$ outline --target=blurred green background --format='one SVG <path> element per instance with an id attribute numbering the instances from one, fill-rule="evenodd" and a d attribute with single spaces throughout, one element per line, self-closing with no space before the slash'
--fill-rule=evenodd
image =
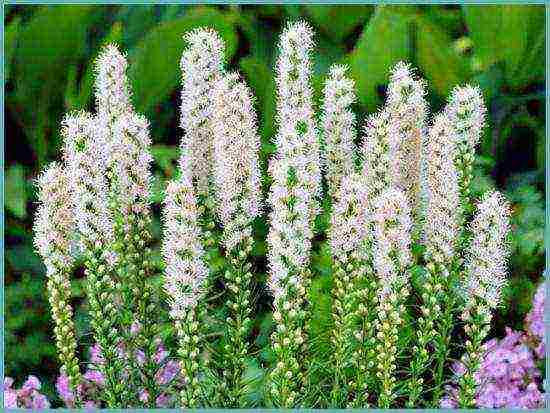
<path id="1" fill-rule="evenodd" d="M 262 140 L 262 158 L 265 162 L 274 149 L 270 139 L 274 136 L 274 63 L 278 37 L 287 20 L 305 18 L 316 30 L 314 87 L 317 103 L 330 64 L 348 62 L 357 87 L 358 101 L 355 108 L 360 123 L 383 102 L 389 68 L 400 59 L 410 61 L 429 82 L 429 99 L 433 113 L 441 108 L 453 86 L 469 81 L 482 86 L 488 109 L 488 122 L 478 154 L 474 184 L 477 194 L 494 185 L 505 192 L 514 205 L 511 277 L 504 304 L 497 315 L 493 335 L 501 335 L 506 324 L 519 329 L 543 269 L 545 106 L 545 39 L 543 6 L 282 6 L 165 6 L 5 6 L 5 328 L 5 370 L 19 385 L 28 374 L 37 374 L 45 383 L 46 392 L 51 397 L 58 369 L 52 337 L 51 321 L 44 289 L 44 268 L 32 247 L 32 222 L 36 207 L 36 195 L 33 180 L 49 161 L 60 158 L 59 124 L 64 112 L 74 109 L 93 109 L 93 62 L 101 46 L 114 40 L 128 55 L 134 106 L 151 120 L 154 158 L 156 217 L 164 181 L 173 174 L 181 131 L 178 126 L 180 76 L 179 61 L 183 47 L 182 34 L 193 27 L 208 25 L 218 30 L 225 41 L 228 67 L 241 72 L 255 93 Z M 327 249 L 320 245 L 314 252 L 315 289 L 326 293 L 329 274 Z M 78 331 L 88 331 L 83 310 L 82 272 L 77 270 L 73 289 Z M 270 320 L 267 316 L 259 328 L 267 333 Z M 161 236 L 158 218 L 153 235 Z M 326 301 L 319 300 L 319 308 L 326 308 Z"/>

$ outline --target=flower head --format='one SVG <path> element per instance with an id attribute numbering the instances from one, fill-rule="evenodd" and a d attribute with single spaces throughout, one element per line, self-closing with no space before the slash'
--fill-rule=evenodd
<path id="1" fill-rule="evenodd" d="M 386 107 L 400 135 L 400 142 L 399 146 L 400 174 L 398 186 L 405 191 L 410 203 L 412 212 L 416 216 L 420 207 L 422 156 L 422 152 L 425 136 L 425 124 L 428 108 L 425 98 L 426 92 L 426 82 L 417 77 L 410 65 L 403 62 L 398 62 L 391 71 Z"/>
<path id="2" fill-rule="evenodd" d="M 201 232 L 198 222 L 198 210 L 189 171 L 184 171 L 179 181 L 171 181 L 167 186 L 163 212 L 164 232 L 162 252 L 166 265 L 164 287 L 169 297 L 171 317 L 182 318 L 190 308 L 194 307 L 203 293 L 203 287 L 208 274 L 208 269 L 203 261 L 204 252 L 201 242 Z"/>
<path id="3" fill-rule="evenodd" d="M 132 106 L 130 100 L 130 89 L 128 80 L 126 75 L 127 63 L 125 56 L 119 50 L 115 44 L 109 44 L 102 49 L 95 63 L 96 78 L 95 85 L 96 107 L 99 121 L 110 124 L 121 115 L 132 112 Z"/>
<path id="4" fill-rule="evenodd" d="M 330 69 L 329 76 L 325 84 L 322 120 L 326 150 L 326 158 L 325 162 L 327 178 L 330 192 L 333 196 L 337 194 L 342 178 L 351 174 L 354 170 L 355 147 L 354 142 L 356 134 L 355 129 L 355 116 L 350 107 L 355 102 L 354 81 L 346 76 L 347 66 L 333 65 Z"/>
<path id="5" fill-rule="evenodd" d="M 54 162 L 48 166 L 38 179 L 38 195 L 39 205 L 34 225 L 34 243 L 46 266 L 48 275 L 53 274 L 59 266 L 69 268 L 74 260 L 71 254 L 71 243 L 75 226 L 74 217 L 70 207 L 71 203 L 71 197 L 67 172 L 60 164 Z"/>
<path id="6" fill-rule="evenodd" d="M 198 28 L 185 34 L 184 39 L 188 46 L 183 52 L 180 64 L 183 85 L 181 95 L 182 102 L 180 124 L 185 133 L 181 143 L 183 152 L 190 153 L 190 159 L 181 159 L 181 163 L 190 161 L 191 175 L 197 185 L 198 194 L 206 194 L 212 167 L 212 158 L 213 132 L 211 128 L 211 118 L 213 107 L 213 94 L 215 84 L 223 74 L 224 44 L 217 32 L 208 28 Z"/>
<path id="7" fill-rule="evenodd" d="M 410 215 L 410 210 L 406 196 L 403 191 L 395 188 L 387 188 L 374 202 L 372 216 L 374 224 L 374 247 L 373 251 L 374 265 L 381 287 L 379 295 L 384 296 L 406 285 L 409 274 L 408 269 L 413 259 L 410 251 L 412 222 Z"/>
<path id="8" fill-rule="evenodd" d="M 456 151 L 456 135 L 446 114 L 439 114 L 434 119 L 433 124 L 429 131 L 429 135 L 426 146 L 426 187 L 427 197 L 426 220 L 424 228 L 425 233 L 426 255 L 427 259 L 445 265 L 449 265 L 454 257 L 456 241 L 459 235 L 460 215 L 458 177 L 454 160 L 454 155 Z"/>
<path id="9" fill-rule="evenodd" d="M 232 249 L 246 238 L 251 237 L 251 223 L 254 218 L 260 215 L 261 201 L 259 158 L 259 150 L 260 144 L 250 90 L 239 78 L 237 74 L 228 74 L 220 79 L 216 85 L 214 95 L 213 129 L 214 133 L 214 180 L 216 188 L 217 206 L 217 212 L 224 229 L 224 243 L 228 249 Z"/>
<path id="10" fill-rule="evenodd" d="M 107 143 L 104 135 L 98 131 L 95 118 L 89 114 L 83 112 L 67 115 L 62 124 L 62 134 L 64 138 L 64 155 L 67 168 L 67 174 L 72 195 L 72 203 L 74 207 L 76 225 L 84 243 L 90 245 L 106 245 L 113 240 L 113 221 L 108 205 L 108 201 L 106 175 L 108 159 Z"/>
<path id="11" fill-rule="evenodd" d="M 481 91 L 478 86 L 465 85 L 467 86 L 458 86 L 453 89 L 449 102 L 445 110 L 447 113 L 456 131 L 458 141 L 460 145 L 465 145 L 472 154 L 475 153 L 475 149 L 480 139 L 485 120 L 486 109 Z"/>
<path id="12" fill-rule="evenodd" d="M 113 126 L 113 133 L 116 138 L 111 146 L 111 155 L 110 160 L 115 182 L 117 207 L 123 216 L 131 213 L 144 215 L 148 214 L 150 202 L 149 198 L 152 179 L 150 168 L 152 158 L 150 151 L 151 139 L 148 132 L 149 124 L 145 117 L 131 113 L 125 113 L 118 117 Z"/>
<path id="13" fill-rule="evenodd" d="M 466 260 L 467 277 L 465 283 L 465 287 L 469 298 L 476 296 L 485 301 L 489 308 L 495 308 L 499 302 L 502 289 L 506 282 L 506 263 L 509 252 L 507 238 L 510 228 L 509 218 L 510 214 L 510 207 L 504 196 L 494 191 L 486 193 L 478 204 L 476 214 L 470 226 L 470 230 L 473 236 Z"/>
<path id="14" fill-rule="evenodd" d="M 331 225 L 328 236 L 333 255 L 338 258 L 344 258 L 349 253 L 358 252 L 361 256 L 363 244 L 369 236 L 370 214 L 370 208 L 371 208 L 368 188 L 365 186 L 364 177 L 359 174 L 355 173 L 351 175 L 343 177 L 339 194 L 335 203 L 331 219 Z"/>
<path id="15" fill-rule="evenodd" d="M 390 113 L 386 110 L 382 110 L 377 113 L 370 116 L 367 120 L 364 129 L 364 136 L 361 149 L 362 161 L 362 172 L 365 177 L 365 184 L 369 191 L 369 197 L 373 199 L 380 195 L 383 191 L 391 186 L 396 186 L 400 179 L 400 167 L 402 160 L 399 150 L 400 136 L 395 124 L 390 117 Z"/>
<path id="16" fill-rule="evenodd" d="M 321 189 L 320 154 L 320 148 L 313 109 L 311 80 L 312 70 L 311 52 L 313 48 L 313 31 L 304 20 L 288 24 L 280 38 L 279 47 L 280 52 L 276 66 L 277 104 L 277 121 L 279 128 L 275 141 L 277 148 L 276 158 L 283 158 L 292 157 L 297 161 L 296 166 L 302 169 L 300 185 L 304 185 L 313 195 L 310 205 L 310 220 L 316 215 L 318 207 L 314 199 L 320 195 Z"/>

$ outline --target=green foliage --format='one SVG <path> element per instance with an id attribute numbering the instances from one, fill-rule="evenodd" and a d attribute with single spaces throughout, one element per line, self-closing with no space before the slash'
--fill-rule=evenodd
<path id="1" fill-rule="evenodd" d="M 129 76 L 132 81 L 134 93 L 134 104 L 138 112 L 150 114 L 157 104 L 163 101 L 176 87 L 181 77 L 179 62 L 183 49 L 185 45 L 181 38 L 182 34 L 196 27 L 208 26 L 213 28 L 219 32 L 226 45 L 226 59 L 230 60 L 237 48 L 237 37 L 230 15 L 209 7 L 200 7 L 187 12 L 185 16 L 163 24 L 153 29 L 136 47 L 130 54 L 130 63 Z"/>
<path id="2" fill-rule="evenodd" d="M 507 195 L 513 206 L 512 224 L 513 234 L 511 245 L 512 253 L 510 263 L 512 271 L 523 277 L 528 276 L 534 279 L 538 278 L 544 265 L 544 251 L 545 205 L 542 194 L 530 183 L 534 177 L 532 173 L 514 176 L 509 182 Z"/>
<path id="3" fill-rule="evenodd" d="M 351 77 L 356 80 L 356 86 L 360 102 L 372 113 L 381 101 L 377 88 L 386 81 L 388 69 L 400 60 L 408 59 L 410 55 L 410 38 L 409 34 L 411 17 L 406 10 L 402 13 L 394 13 L 391 7 L 378 7 L 359 39 L 348 59 L 351 71 Z"/>
<path id="4" fill-rule="evenodd" d="M 14 52 L 12 70 L 16 93 L 7 96 L 15 108 L 14 113 L 36 155 L 38 164 L 43 165 L 49 152 L 46 133 L 53 128 L 57 128 L 57 117 L 52 117 L 50 112 L 61 97 L 59 91 L 64 90 L 68 73 L 67 68 L 76 63 L 84 55 L 87 31 L 96 23 L 102 9 L 89 6 L 56 6 L 40 8 L 33 16 L 29 23 L 20 29 L 17 40 L 17 47 Z"/>
<path id="5" fill-rule="evenodd" d="M 544 31 L 544 6 L 524 5 L 474 6 L 464 6 L 464 12 L 466 23 L 474 44 L 474 53 L 477 58 L 481 69 L 486 69 L 495 62 L 503 61 L 505 65 L 506 78 L 511 85 L 517 87 L 533 81 L 541 81 L 544 77 L 544 63 L 540 58 L 544 53 L 545 36 Z"/>
<path id="6" fill-rule="evenodd" d="M 18 218 L 23 219 L 27 216 L 27 192 L 23 166 L 19 164 L 15 164 L 7 169 L 5 173 L 5 208 Z"/>

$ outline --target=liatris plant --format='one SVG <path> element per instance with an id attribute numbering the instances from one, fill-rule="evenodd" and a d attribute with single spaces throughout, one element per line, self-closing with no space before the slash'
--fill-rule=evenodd
<path id="1" fill-rule="evenodd" d="M 316 116 L 312 86 L 314 33 L 306 22 L 293 22 L 281 33 L 275 78 L 277 87 L 275 153 L 269 163 L 270 186 L 267 201 L 262 199 L 259 137 L 252 93 L 238 73 L 228 72 L 224 65 L 224 42 L 214 30 L 202 28 L 186 33 L 182 60 L 181 151 L 177 175 L 168 183 L 162 205 L 163 234 L 161 243 L 162 275 L 153 263 L 151 224 L 151 154 L 147 120 L 133 111 L 125 58 L 114 45 L 107 46 L 97 60 L 96 113 L 69 113 L 62 124 L 63 162 L 50 165 L 38 180 L 40 205 L 35 225 L 35 244 L 47 267 L 48 289 L 61 368 L 57 389 L 68 407 L 307 407 L 436 407 L 449 398 L 444 389 L 456 368 L 451 355 L 465 353 L 453 401 L 462 407 L 474 406 L 480 394 L 476 379 L 484 368 L 485 340 L 506 279 L 509 208 L 504 196 L 492 191 L 476 201 L 470 191 L 473 157 L 483 126 L 485 110 L 480 90 L 470 86 L 455 88 L 444 110 L 428 118 L 425 83 L 406 62 L 392 67 L 386 102 L 378 112 L 369 116 L 359 135 L 351 105 L 355 102 L 354 82 L 343 65 L 332 66 L 326 81 L 319 125 Z M 80 336 L 72 320 L 70 276 L 78 255 L 83 259 L 87 281 L 87 298 L 94 347 L 87 369 L 78 360 Z M 326 332 L 312 326 L 318 316 L 312 285 L 318 278 L 311 259 L 319 247 L 331 253 L 332 290 Z M 272 327 L 268 349 L 259 348 L 255 327 L 257 291 L 264 289 L 272 296 Z M 252 257 L 257 237 L 254 224 L 265 211 L 267 216 L 267 280 L 263 283 L 261 261 Z M 263 391 L 251 391 L 251 370 L 255 363 L 264 371 Z M 322 206 L 330 216 L 326 239 L 316 222 Z M 323 340 L 330 346 L 320 361 L 316 346 Z M 168 332 L 161 342 L 160 327 L 169 322 Z M 164 288 L 155 288 L 157 278 Z"/>

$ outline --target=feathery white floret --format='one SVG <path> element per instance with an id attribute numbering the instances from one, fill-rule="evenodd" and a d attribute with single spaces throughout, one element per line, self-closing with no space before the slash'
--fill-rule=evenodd
<path id="1" fill-rule="evenodd" d="M 477 206 L 477 212 L 470 226 L 470 230 L 473 235 L 473 239 L 469 247 L 466 263 L 467 276 L 465 288 L 468 299 L 476 296 L 484 300 L 491 308 L 495 308 L 500 300 L 502 290 L 506 283 L 507 269 L 506 270 L 507 259 L 510 253 L 507 238 L 510 228 L 510 207 L 508 202 L 500 192 L 492 191 L 485 194 Z"/>
<path id="2" fill-rule="evenodd" d="M 308 265 L 311 246 L 313 220 L 318 210 L 316 197 L 320 191 L 319 145 L 314 119 L 312 104 L 312 90 L 310 85 L 311 69 L 310 55 L 313 44 L 313 34 L 311 28 L 304 22 L 297 22 L 288 25 L 281 37 L 279 46 L 280 54 L 277 63 L 277 120 L 279 128 L 276 138 L 277 151 L 269 166 L 269 173 L 273 179 L 269 201 L 272 208 L 268 238 L 269 286 L 275 298 L 275 307 L 289 286 L 300 288 L 303 284 L 302 276 Z"/>
<path id="3" fill-rule="evenodd" d="M 164 233 L 162 247 L 162 254 L 166 265 L 164 287 L 169 297 L 170 313 L 174 319 L 182 319 L 197 303 L 204 293 L 204 287 L 208 274 L 208 269 L 203 260 L 204 252 L 201 240 L 201 232 L 198 221 L 199 214 L 189 170 L 182 169 L 182 175 L 179 180 L 169 182 L 166 191 L 163 212 Z"/>
<path id="4" fill-rule="evenodd" d="M 455 252 L 456 242 L 459 236 L 460 215 L 458 177 L 456 167 L 454 162 L 456 150 L 456 134 L 447 115 L 443 113 L 436 116 L 430 129 L 426 147 L 426 185 L 427 197 L 426 220 L 424 227 L 425 234 L 426 254 L 427 259 L 436 263 L 447 265 L 451 263 Z"/>
<path id="5" fill-rule="evenodd" d="M 374 231 L 374 246 L 373 251 L 374 267 L 380 282 L 379 295 L 383 297 L 405 285 L 409 275 L 408 268 L 413 260 L 410 249 L 412 224 L 409 205 L 406 195 L 402 190 L 391 187 L 382 192 L 374 201 L 372 216 Z"/>
<path id="6" fill-rule="evenodd" d="M 355 115 L 350 107 L 354 102 L 356 97 L 354 92 L 355 82 L 350 78 L 346 76 L 347 67 L 343 65 L 334 65 L 330 68 L 329 77 L 325 83 L 322 122 L 324 133 L 326 157 L 326 172 L 330 195 L 335 196 L 338 192 L 342 178 L 353 173 L 355 165 L 355 146 L 354 141 L 356 136 L 355 123 Z"/>
<path id="7" fill-rule="evenodd" d="M 370 116 L 367 120 L 364 129 L 364 135 L 361 150 L 363 165 L 363 175 L 365 178 L 365 184 L 368 189 L 370 199 L 374 199 L 381 194 L 384 189 L 397 185 L 400 179 L 400 166 L 402 161 L 400 151 L 399 153 L 400 136 L 387 110 L 382 110 L 377 113 Z"/>
<path id="8" fill-rule="evenodd" d="M 276 70 L 277 100 L 277 121 L 279 128 L 276 138 L 277 158 L 292 158 L 296 160 L 296 167 L 303 169 L 300 184 L 308 188 L 313 195 L 310 207 L 311 211 L 311 220 L 315 217 L 318 207 L 313 199 L 321 195 L 320 149 L 313 107 L 311 82 L 312 68 L 311 53 L 314 45 L 313 38 L 313 31 L 304 20 L 288 24 L 281 36 L 279 46 L 280 54 L 277 61 Z"/>
<path id="9" fill-rule="evenodd" d="M 106 176 L 108 161 L 108 154 L 106 136 L 96 118 L 88 113 L 83 112 L 67 115 L 62 123 L 62 134 L 64 138 L 64 154 L 75 213 L 76 224 L 83 241 L 88 245 L 105 246 L 113 240 L 113 220 L 108 205 L 107 185 Z"/>
<path id="10" fill-rule="evenodd" d="M 131 113 L 124 113 L 117 118 L 113 126 L 114 141 L 111 145 L 110 165 L 116 182 L 115 186 L 116 190 L 117 207 L 123 216 L 132 213 L 148 215 L 150 202 L 149 197 L 152 178 L 150 166 L 153 159 L 150 153 L 151 140 L 148 129 L 150 124 L 145 117 Z"/>
<path id="11" fill-rule="evenodd" d="M 288 186 L 287 183 L 289 176 L 293 175 L 295 169 L 290 161 L 273 159 L 268 170 L 273 179 L 269 201 L 272 207 L 272 212 L 270 216 L 270 229 L 267 240 L 269 245 L 268 252 L 269 274 L 268 284 L 277 304 L 278 298 L 283 297 L 286 285 L 298 286 L 302 284 L 302 274 L 308 265 L 313 233 L 309 218 L 309 209 L 311 194 L 306 188 L 298 185 Z M 292 180 L 298 181 L 300 177 L 296 175 Z"/>
<path id="12" fill-rule="evenodd" d="M 95 64 L 96 77 L 95 84 L 96 109 L 99 121 L 109 125 L 120 116 L 133 110 L 130 99 L 130 89 L 128 79 L 126 75 L 127 61 L 125 57 L 119 50 L 115 44 L 108 44 L 102 51 L 98 57 Z"/>
<path id="13" fill-rule="evenodd" d="M 338 258 L 344 261 L 346 254 L 357 253 L 360 258 L 363 254 L 363 244 L 369 236 L 370 214 L 370 205 L 369 190 L 365 184 L 365 180 L 363 176 L 354 172 L 352 175 L 343 177 L 339 194 L 335 203 L 331 219 L 331 225 L 328 235 L 329 241 L 333 255 Z"/>
<path id="14" fill-rule="evenodd" d="M 38 196 L 39 204 L 34 225 L 34 244 L 45 264 L 48 276 L 54 275 L 59 267 L 69 268 L 74 260 L 71 254 L 71 243 L 75 226 L 74 218 L 71 208 L 71 198 L 67 173 L 61 165 L 55 162 L 50 164 L 38 178 Z"/>
<path id="15" fill-rule="evenodd" d="M 211 119 L 213 107 L 213 92 L 216 83 L 223 74 L 224 44 L 217 32 L 208 28 L 198 28 L 185 34 L 184 39 L 188 45 L 182 55 L 180 66 L 182 73 L 181 111 L 180 125 L 185 132 L 181 142 L 182 151 L 190 154 L 191 168 L 192 177 L 197 186 L 198 194 L 207 194 L 212 167 L 212 155 L 213 133 L 211 127 Z M 181 162 L 186 162 L 183 158 Z"/>
<path id="16" fill-rule="evenodd" d="M 391 72 L 386 106 L 395 125 L 401 135 L 399 148 L 401 164 L 400 168 L 400 180 L 397 185 L 404 190 L 409 200 L 413 214 L 417 214 L 420 206 L 421 184 L 422 152 L 424 141 L 426 119 L 428 108 L 425 98 L 426 92 L 426 85 L 424 81 L 416 76 L 410 65 L 400 61 L 394 67 Z"/>
<path id="17" fill-rule="evenodd" d="M 476 147 L 479 142 L 485 122 L 485 116 L 486 110 L 481 90 L 476 86 L 465 85 L 467 86 L 457 86 L 452 91 L 449 103 L 445 109 L 457 133 L 457 138 L 459 143 L 466 146 L 473 156 Z"/>
<path id="18" fill-rule="evenodd" d="M 239 78 L 238 74 L 230 74 L 221 78 L 216 84 L 213 102 L 214 106 L 212 127 L 214 134 L 214 181 L 216 189 L 217 205 L 217 212 L 224 229 L 224 242 L 229 251 L 245 239 L 251 236 L 251 222 L 261 213 L 261 198 L 259 156 L 260 141 L 253 106 L 253 98 L 249 89 Z"/>

